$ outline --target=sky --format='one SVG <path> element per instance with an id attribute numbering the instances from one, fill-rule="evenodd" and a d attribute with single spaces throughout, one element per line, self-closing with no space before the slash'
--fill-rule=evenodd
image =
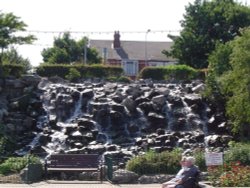
<path id="1" fill-rule="evenodd" d="M 26 45 L 18 46 L 17 49 L 22 56 L 30 59 L 32 65 L 35 66 L 42 62 L 41 50 L 52 46 L 54 37 L 59 37 L 63 32 L 67 31 L 72 32 L 72 38 L 77 39 L 86 36 L 90 39 L 105 39 L 112 40 L 114 31 L 120 31 L 121 35 L 121 40 L 158 41 L 169 41 L 167 34 L 178 34 L 178 31 L 181 30 L 180 22 L 183 18 L 185 11 L 185 6 L 195 1 L 193 0 L 0 0 L 0 10 L 4 13 L 12 12 L 28 25 L 26 29 L 30 34 L 34 34 L 37 38 L 33 45 Z M 245 4 L 250 4 L 250 0 L 237 0 Z"/>

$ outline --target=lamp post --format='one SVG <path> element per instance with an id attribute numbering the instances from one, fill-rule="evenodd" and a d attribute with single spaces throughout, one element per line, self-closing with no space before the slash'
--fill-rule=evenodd
<path id="1" fill-rule="evenodd" d="M 148 66 L 148 62 L 147 51 L 147 37 L 148 33 L 152 30 L 148 29 L 145 34 L 145 65 Z"/>

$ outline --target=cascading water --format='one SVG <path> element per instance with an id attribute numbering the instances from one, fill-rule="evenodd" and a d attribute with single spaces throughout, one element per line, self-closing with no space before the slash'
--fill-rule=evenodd
<path id="1" fill-rule="evenodd" d="M 41 88 L 44 92 L 42 96 L 43 107 L 47 114 L 39 116 L 37 126 L 40 131 L 30 145 L 31 151 L 36 145 L 40 145 L 46 153 L 60 152 L 93 153 L 102 153 L 114 151 L 118 149 L 127 150 L 135 154 L 143 150 L 142 148 L 145 143 L 151 148 L 155 148 L 162 151 L 170 149 L 177 146 L 188 148 L 194 148 L 198 146 L 204 146 L 204 138 L 208 135 L 210 130 L 207 127 L 207 121 L 214 115 L 206 112 L 211 111 L 202 99 L 200 95 L 194 92 L 193 88 L 202 83 L 196 82 L 185 84 L 179 84 L 175 83 L 169 84 L 147 84 L 145 81 L 131 84 L 111 83 L 91 83 L 71 84 L 67 83 L 63 84 L 48 84 Z"/>

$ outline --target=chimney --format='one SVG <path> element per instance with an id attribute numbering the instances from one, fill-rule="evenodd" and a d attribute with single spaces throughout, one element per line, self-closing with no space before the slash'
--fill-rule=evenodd
<path id="1" fill-rule="evenodd" d="M 117 49 L 115 48 L 121 48 L 120 36 L 119 31 L 115 31 L 114 35 L 113 48 Z"/>

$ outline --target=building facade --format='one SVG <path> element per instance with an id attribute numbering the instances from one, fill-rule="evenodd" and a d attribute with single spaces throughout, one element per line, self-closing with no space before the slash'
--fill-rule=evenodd
<path id="1" fill-rule="evenodd" d="M 117 66 L 122 66 L 124 70 L 125 75 L 133 77 L 138 75 L 138 74 L 144 67 L 149 66 L 165 66 L 175 64 L 178 62 L 175 59 L 166 57 L 162 52 L 164 49 L 168 51 L 173 43 L 171 42 L 162 42 L 140 41 L 120 41 L 120 35 L 119 31 L 114 33 L 114 40 L 90 40 L 90 46 L 96 48 L 98 52 L 102 55 L 103 61 L 105 64 Z"/>

